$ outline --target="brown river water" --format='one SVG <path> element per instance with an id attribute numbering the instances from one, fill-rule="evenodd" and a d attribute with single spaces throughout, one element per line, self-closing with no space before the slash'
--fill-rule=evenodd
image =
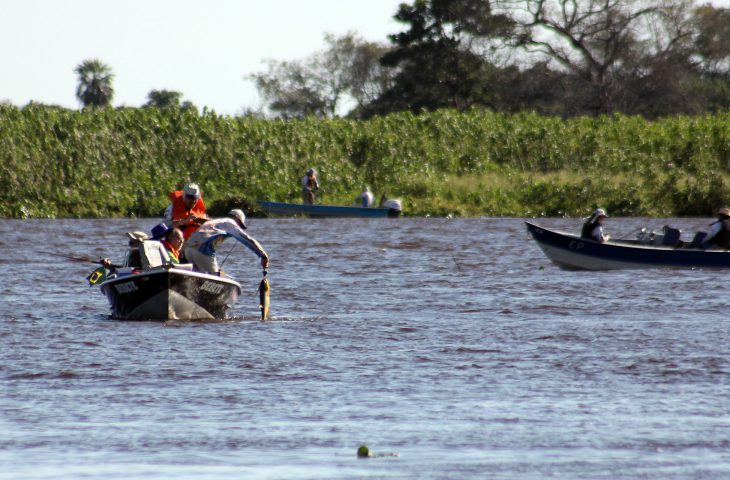
<path id="1" fill-rule="evenodd" d="M 249 231 L 270 253 L 271 321 L 259 322 L 256 288 L 261 274 L 256 256 L 230 239 L 218 251 L 225 271 L 242 283 L 243 293 L 228 320 L 211 322 L 127 322 L 108 319 L 107 299 L 84 279 L 96 266 L 67 260 L 64 256 L 107 256 L 121 260 L 127 230 L 151 230 L 155 219 L 0 221 L 0 479 L 485 479 L 730 479 L 730 333 L 728 327 L 729 271 L 659 271 L 566 272 L 552 266 L 526 233 L 523 218 L 406 218 L 376 220 L 252 219 Z M 615 237 L 645 226 L 672 224 L 688 233 L 706 228 L 711 219 L 664 219 L 610 218 L 605 229 Z M 578 232 L 580 219 L 541 219 L 540 224 Z M 356 450 L 365 443 L 377 456 L 358 460 Z"/>

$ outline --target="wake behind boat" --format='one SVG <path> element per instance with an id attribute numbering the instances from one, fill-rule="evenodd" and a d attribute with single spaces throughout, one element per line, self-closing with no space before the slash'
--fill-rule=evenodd
<path id="1" fill-rule="evenodd" d="M 269 214 L 289 216 L 296 215 L 306 215 L 313 218 L 332 217 L 348 217 L 377 218 L 398 217 L 402 212 L 402 203 L 398 200 L 388 200 L 383 202 L 383 206 L 379 207 L 345 206 L 312 204 L 295 204 L 279 202 L 275 202 L 259 200 L 257 203 L 261 206 L 263 210 Z"/>
<path id="2" fill-rule="evenodd" d="M 680 232 L 675 229 L 668 229 L 665 234 L 640 235 L 636 239 L 612 240 L 602 243 L 593 240 L 582 238 L 578 235 L 545 228 L 530 222 L 525 222 L 529 233 L 548 258 L 560 268 L 568 270 L 602 270 L 663 268 L 686 269 L 696 268 L 711 269 L 730 269 L 730 251 L 695 248 L 698 242 L 694 241 L 687 246 L 679 240 Z"/>
<path id="3" fill-rule="evenodd" d="M 227 312 L 236 302 L 241 292 L 241 285 L 232 279 L 193 271 L 191 264 L 172 264 L 164 249 L 158 242 L 146 240 L 141 243 L 138 250 L 125 261 L 125 266 L 118 269 L 100 284 L 101 292 L 105 294 L 110 304 L 112 318 L 125 320 L 220 319 L 226 318 Z"/>

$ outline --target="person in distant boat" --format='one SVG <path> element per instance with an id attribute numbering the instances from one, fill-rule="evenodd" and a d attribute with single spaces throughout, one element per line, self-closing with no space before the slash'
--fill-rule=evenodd
<path id="1" fill-rule="evenodd" d="M 601 208 L 597 208 L 593 213 L 585 222 L 582 227 L 581 238 L 591 239 L 601 243 L 608 241 L 610 237 L 603 232 L 603 222 L 608 217 L 605 210 Z"/>
<path id="2" fill-rule="evenodd" d="M 192 262 L 197 270 L 206 273 L 219 274 L 220 269 L 216 257 L 216 248 L 227 238 L 231 237 L 239 241 L 257 255 L 261 260 L 262 268 L 267 269 L 270 261 L 268 255 L 259 243 L 245 232 L 245 213 L 239 209 L 234 209 L 229 212 L 227 217 L 209 220 L 198 228 L 186 241 L 184 247 L 184 254 L 188 261 Z"/>
<path id="3" fill-rule="evenodd" d="M 730 209 L 726 208 L 721 208 L 718 212 L 718 220 L 714 222 L 710 225 L 710 230 L 707 235 L 703 240 L 704 247 L 709 248 L 730 249 Z"/>
<path id="4" fill-rule="evenodd" d="M 179 228 L 182 232 L 186 240 L 201 225 L 209 219 L 206 213 L 206 208 L 202 198 L 200 187 L 194 183 L 189 183 L 181 190 L 170 192 L 168 196 L 171 202 L 165 211 L 165 222 L 169 228 Z"/>
<path id="5" fill-rule="evenodd" d="M 314 204 L 315 196 L 315 192 L 319 189 L 319 185 L 317 177 L 317 173 L 315 169 L 310 168 L 302 179 L 302 184 L 303 204 Z"/>
<path id="6" fill-rule="evenodd" d="M 183 232 L 178 228 L 168 228 L 165 223 L 160 223 L 152 229 L 152 240 L 156 240 L 160 242 L 166 250 L 171 261 L 176 264 L 182 263 L 182 253 L 180 251 L 184 241 Z"/>
<path id="7" fill-rule="evenodd" d="M 374 204 L 374 195 L 370 190 L 368 186 L 365 186 L 360 194 L 355 198 L 355 202 L 363 207 L 372 207 Z"/>

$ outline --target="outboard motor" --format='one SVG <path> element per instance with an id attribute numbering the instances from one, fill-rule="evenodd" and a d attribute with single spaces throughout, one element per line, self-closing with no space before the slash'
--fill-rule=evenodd
<path id="1" fill-rule="evenodd" d="M 402 212 L 402 202 L 397 199 L 389 199 L 382 203 L 381 207 L 390 209 L 389 216 L 399 216 Z"/>

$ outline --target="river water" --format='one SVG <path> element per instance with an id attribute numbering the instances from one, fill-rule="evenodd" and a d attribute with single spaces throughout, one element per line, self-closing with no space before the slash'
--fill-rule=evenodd
<path id="1" fill-rule="evenodd" d="M 728 321 L 728 271 L 667 271 L 564 272 L 551 265 L 528 236 L 521 218 L 407 218 L 382 220 L 252 219 L 249 230 L 271 255 L 272 321 L 259 322 L 256 289 L 261 272 L 255 255 L 229 239 L 219 251 L 224 270 L 242 283 L 244 291 L 229 320 L 214 322 L 128 322 L 109 320 L 106 298 L 84 280 L 95 265 L 67 260 L 65 256 L 122 257 L 126 230 L 150 230 L 154 219 L 0 221 L 0 268 L 0 479 L 341 479 L 364 478 L 431 479 L 730 479 L 730 365 Z M 674 225 L 690 233 L 712 220 L 609 218 L 606 228 L 614 237 L 643 226 Z M 580 219 L 542 219 L 541 225 L 578 231 Z M 366 444 L 377 456 L 358 460 L 356 450 Z"/>

